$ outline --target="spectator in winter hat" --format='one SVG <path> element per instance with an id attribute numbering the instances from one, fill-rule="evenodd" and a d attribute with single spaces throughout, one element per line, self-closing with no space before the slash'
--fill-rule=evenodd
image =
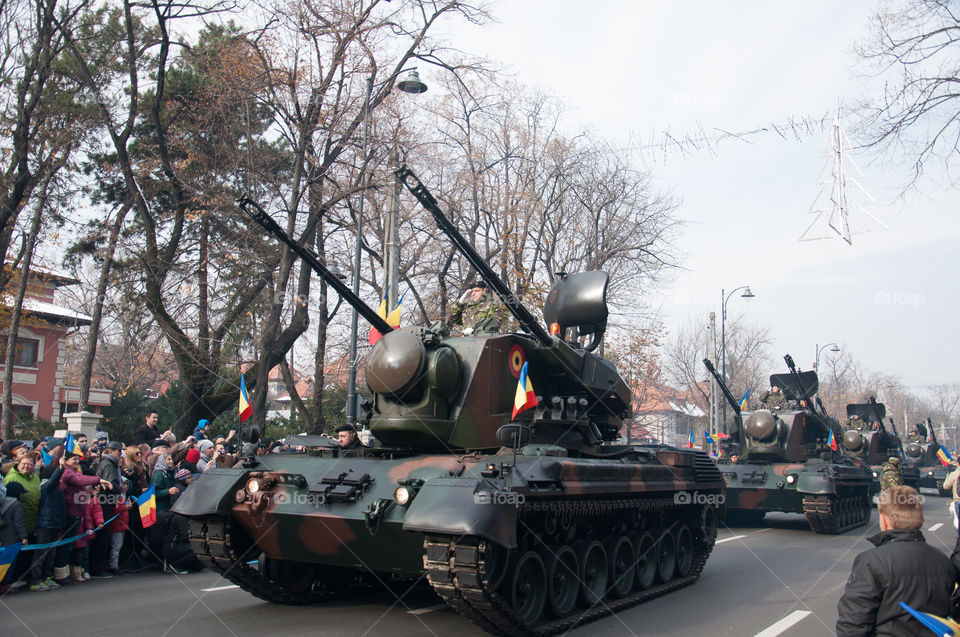
<path id="1" fill-rule="evenodd" d="M 207 438 L 206 432 L 206 428 L 209 423 L 208 419 L 200 419 L 197 425 L 192 434 L 195 440 L 199 441 Z"/>

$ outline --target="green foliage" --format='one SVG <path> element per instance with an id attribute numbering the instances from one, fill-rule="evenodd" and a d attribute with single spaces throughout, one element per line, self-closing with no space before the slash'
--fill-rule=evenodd
<path id="1" fill-rule="evenodd" d="M 33 441 L 53 435 L 55 428 L 53 424 L 48 420 L 40 418 L 31 418 L 29 419 L 20 419 L 14 426 L 14 432 L 17 439 Z"/>
<path id="2" fill-rule="evenodd" d="M 124 441 L 130 440 L 134 431 L 144 422 L 145 410 L 147 399 L 141 391 L 132 390 L 119 394 L 114 394 L 110 406 L 103 409 L 101 413 L 104 417 L 101 423 L 102 429 L 107 432 L 111 439 L 118 439 Z"/>

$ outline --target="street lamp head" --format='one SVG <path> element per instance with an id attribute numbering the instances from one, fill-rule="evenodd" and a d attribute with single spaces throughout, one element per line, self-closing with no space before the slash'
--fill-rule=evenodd
<path id="1" fill-rule="evenodd" d="M 837 344 L 833 344 L 833 346 L 829 351 L 834 353 L 838 353 L 841 351 Z"/>
<path id="2" fill-rule="evenodd" d="M 745 291 L 741 294 L 741 298 L 754 298 L 755 296 L 751 291 L 748 285 L 746 287 Z"/>
<path id="3" fill-rule="evenodd" d="M 409 94 L 418 94 L 426 92 L 428 88 L 426 84 L 422 82 L 415 68 L 410 70 L 406 77 L 397 83 L 397 88 L 402 91 Z"/>

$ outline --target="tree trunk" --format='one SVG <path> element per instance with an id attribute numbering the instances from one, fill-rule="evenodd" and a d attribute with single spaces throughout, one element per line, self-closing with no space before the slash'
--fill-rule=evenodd
<path id="1" fill-rule="evenodd" d="M 93 310 L 91 323 L 88 329 L 86 351 L 81 370 L 81 381 L 78 411 L 84 411 L 88 409 L 92 375 L 106 290 L 108 284 L 119 235 L 125 218 L 130 209 L 130 205 L 124 205 L 118 213 L 111 228 L 102 268 L 98 281 L 97 291 Z"/>
<path id="2" fill-rule="evenodd" d="M 13 420 L 12 389 L 14 373 L 14 364 L 18 334 L 22 313 L 22 306 L 27 287 L 33 252 L 41 222 L 43 202 L 39 200 L 35 206 L 34 213 L 24 251 L 24 255 L 16 299 L 12 308 L 6 348 L 6 358 L 4 364 L 4 373 L 2 403 L 2 423 L 0 429 L 3 438 L 8 440 L 13 438 Z"/>

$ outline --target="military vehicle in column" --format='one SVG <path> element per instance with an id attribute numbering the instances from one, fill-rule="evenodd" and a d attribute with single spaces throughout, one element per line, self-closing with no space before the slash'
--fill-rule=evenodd
<path id="1" fill-rule="evenodd" d="M 523 333 L 483 333 L 451 338 L 446 326 L 392 328 L 333 275 L 309 249 L 292 240 L 254 201 L 241 199 L 240 208 L 292 250 L 383 335 L 367 355 L 365 377 L 373 396 L 368 426 L 379 445 L 345 450 L 316 446 L 305 453 L 247 456 L 233 467 L 206 471 L 177 502 L 174 510 L 190 518 L 190 539 L 195 552 L 207 565 L 248 592 L 274 603 L 303 604 L 342 594 L 353 583 L 424 577 L 447 604 L 488 632 L 506 635 L 550 635 L 697 581 L 714 545 L 723 489 L 723 477 L 705 452 L 662 446 L 626 446 L 617 443 L 623 420 L 631 415 L 630 389 L 612 364 L 594 353 L 606 329 L 608 275 L 598 270 L 565 276 L 550 289 L 544 311 L 549 330 L 540 324 L 449 221 L 433 197 L 408 169 L 400 170 L 400 178 L 521 325 Z M 514 415 L 520 378 L 527 378 L 521 401 L 538 404 Z M 575 329 L 584 341 L 570 339 Z"/>
<path id="2" fill-rule="evenodd" d="M 943 483 L 948 473 L 948 468 L 940 459 L 937 454 L 941 447 L 936 435 L 935 429 L 929 417 L 924 428 L 929 438 L 929 442 L 908 442 L 904 454 L 918 465 L 919 473 L 919 487 L 936 489 L 939 495 L 945 497 L 952 497 L 951 489 L 943 489 Z"/>
<path id="3" fill-rule="evenodd" d="M 855 403 L 846 405 L 848 424 L 843 434 L 842 446 L 844 454 L 864 461 L 869 465 L 873 476 L 872 493 L 877 494 L 880 490 L 880 479 L 882 472 L 882 465 L 892 457 L 901 458 L 901 476 L 905 485 L 919 488 L 920 472 L 917 464 L 907 460 L 903 450 L 903 444 L 896 431 L 895 425 L 891 422 L 892 434 L 885 426 L 883 420 L 886 415 L 886 406 L 871 396 L 867 403 Z M 852 428 L 852 423 L 863 423 L 857 428 Z"/>
<path id="4" fill-rule="evenodd" d="M 716 380 L 735 413 L 739 452 L 736 461 L 720 465 L 726 484 L 726 513 L 731 521 L 757 523 L 769 512 L 803 513 L 812 531 L 824 534 L 836 534 L 868 523 L 871 515 L 871 472 L 863 461 L 845 456 L 829 446 L 831 430 L 836 440 L 840 432 L 839 425 L 825 414 L 822 407 L 817 411 L 812 397 L 818 389 L 818 379 L 814 371 L 798 372 L 789 354 L 785 359 L 791 373 L 771 375 L 770 386 L 780 387 L 787 404 L 777 409 L 742 410 L 709 360 L 703 362 Z"/>

